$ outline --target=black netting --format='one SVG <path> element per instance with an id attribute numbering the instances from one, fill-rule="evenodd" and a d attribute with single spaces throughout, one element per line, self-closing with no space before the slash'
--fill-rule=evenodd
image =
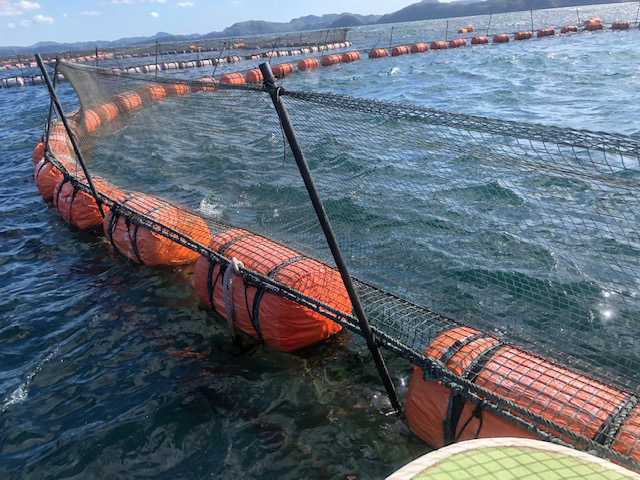
<path id="1" fill-rule="evenodd" d="M 391 350 L 424 367 L 425 375 L 462 389 L 464 394 L 545 438 L 564 441 L 622 461 L 638 444 L 635 436 L 616 448 L 621 424 L 635 414 L 640 359 L 634 345 L 639 332 L 634 319 L 638 312 L 638 138 L 540 126 L 316 93 L 284 92 L 283 98 L 375 333 Z M 340 282 L 334 282 L 335 269 L 319 270 L 316 291 L 273 275 L 273 255 L 294 263 L 300 254 L 332 266 L 332 258 L 269 97 L 261 87 L 221 85 L 208 78 L 197 80 L 114 74 L 107 70 L 64 64 L 60 68 L 76 89 L 83 109 L 73 117 L 79 128 L 77 139 L 93 174 L 106 183 L 99 189 L 112 213 L 156 232 L 210 258 L 228 263 L 236 253 L 221 239 L 232 232 L 244 241 L 251 258 L 243 271 L 246 278 L 358 331 Z M 58 146 L 54 162 L 87 188 L 74 157 Z M 445 359 L 428 349 L 469 341 Z M 161 213 L 175 206 L 180 209 L 170 222 Z M 256 233 L 282 244 L 274 247 Z M 480 347 L 486 343 L 492 346 L 488 354 Z"/>

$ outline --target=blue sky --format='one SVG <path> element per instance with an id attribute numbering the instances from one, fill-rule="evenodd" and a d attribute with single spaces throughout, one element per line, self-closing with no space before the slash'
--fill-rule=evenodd
<path id="1" fill-rule="evenodd" d="M 237 21 L 252 20 L 285 21 L 304 15 L 347 12 L 365 14 L 381 14 L 393 12 L 418 0 L 220 0 L 214 1 L 194 0 L 0 0 L 0 45 L 28 46 L 42 40 L 62 42 L 101 40 L 113 40 L 123 37 L 152 35 L 160 31 L 178 34 L 201 33 L 221 30 Z"/>

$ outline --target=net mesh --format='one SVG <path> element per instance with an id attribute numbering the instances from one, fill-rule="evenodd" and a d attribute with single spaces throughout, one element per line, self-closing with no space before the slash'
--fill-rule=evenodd
<path id="1" fill-rule="evenodd" d="M 488 409 L 506 416 L 546 438 L 555 438 L 622 461 L 638 447 L 634 434 L 618 449 L 621 424 L 636 416 L 640 358 L 636 349 L 640 244 L 637 231 L 640 141 L 633 137 L 542 126 L 326 94 L 284 91 L 282 96 L 374 331 L 388 348 L 418 364 L 446 385 L 460 385 L 470 397 L 489 403 Z M 215 84 L 209 79 L 194 80 L 126 75 L 80 65 L 64 64 L 59 68 L 77 91 L 83 109 L 74 118 L 85 128 L 78 139 L 92 173 L 115 188 L 102 196 L 115 213 L 133 219 L 201 254 L 224 259 L 225 255 L 209 241 L 236 227 L 261 235 L 332 266 L 331 256 L 269 97 L 260 87 Z M 359 332 L 351 312 L 336 307 L 335 297 L 345 295 L 326 270 L 318 274 L 319 290 L 308 290 L 271 276 L 274 250 L 255 247 L 247 275 L 278 292 Z M 182 224 L 168 224 L 162 213 L 165 205 L 179 206 Z M 70 158 L 64 168 L 86 187 L 77 162 Z M 113 103 L 123 114 L 105 123 L 104 107 Z M 92 132 L 90 112 L 97 112 L 101 125 Z M 459 329 L 466 325 L 476 333 L 461 338 Z M 444 344 L 458 348 L 443 358 Z"/>

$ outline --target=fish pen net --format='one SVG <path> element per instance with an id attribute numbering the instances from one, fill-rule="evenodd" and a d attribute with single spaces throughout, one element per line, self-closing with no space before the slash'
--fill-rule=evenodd
<path id="1" fill-rule="evenodd" d="M 382 345 L 413 362 L 423 383 L 451 388 L 460 396 L 540 437 L 586 449 L 637 468 L 640 428 L 638 322 L 640 310 L 638 204 L 640 141 L 634 137 L 543 126 L 327 94 L 280 90 L 374 333 Z M 129 236 L 129 257 L 141 264 L 159 264 L 158 253 L 148 254 L 131 240 L 132 225 L 175 241 L 184 251 L 171 251 L 179 259 L 200 255 L 210 260 L 203 297 L 229 321 L 235 314 L 214 298 L 217 279 L 226 283 L 222 264 L 244 276 L 246 309 L 235 307 L 238 321 L 252 322 L 261 340 L 254 305 L 261 289 L 279 294 L 359 334 L 350 304 L 271 101 L 261 86 L 219 84 L 211 79 L 188 80 L 113 73 L 105 69 L 62 63 L 59 69 L 76 89 L 82 108 L 72 117 L 79 130 L 76 136 L 107 210 L 103 226 L 108 237 Z M 86 194 L 89 187 L 70 148 L 57 145 L 60 125 L 53 122 L 52 163 Z M 444 428 L 445 444 L 462 436 L 454 424 L 453 433 Z M 448 405 L 447 422 L 457 407 Z M 247 283 L 257 287 L 247 294 Z"/>

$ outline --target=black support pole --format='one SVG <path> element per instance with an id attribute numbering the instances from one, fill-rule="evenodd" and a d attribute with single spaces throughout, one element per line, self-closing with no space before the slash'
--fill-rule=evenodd
<path id="1" fill-rule="evenodd" d="M 49 109 L 47 122 L 47 126 L 45 140 L 45 151 L 48 152 L 49 150 L 49 142 L 50 138 L 51 122 L 53 117 L 54 105 L 53 99 L 51 99 Z M 59 61 L 59 57 L 56 57 L 56 61 L 54 71 L 53 88 L 55 88 L 57 81 Z"/>
<path id="2" fill-rule="evenodd" d="M 104 217 L 104 212 L 102 204 L 94 185 L 90 174 L 85 163 L 76 139 L 70 127 L 66 116 L 63 110 L 55 89 L 47 73 L 44 63 L 40 54 L 36 54 L 35 56 L 51 98 L 60 117 L 71 141 L 74 151 L 86 178 L 95 201 L 103 217 Z"/>
<path id="3" fill-rule="evenodd" d="M 337 267 L 346 288 L 361 330 L 365 338 L 392 405 L 399 413 L 401 406 L 393 382 L 390 376 L 383 358 L 350 275 L 316 186 L 311 172 L 298 141 L 285 106 L 280 97 L 280 89 L 277 85 L 270 67 L 268 63 L 262 63 L 260 67 L 264 80 L 265 89 L 270 95 L 307 190 Z"/>

